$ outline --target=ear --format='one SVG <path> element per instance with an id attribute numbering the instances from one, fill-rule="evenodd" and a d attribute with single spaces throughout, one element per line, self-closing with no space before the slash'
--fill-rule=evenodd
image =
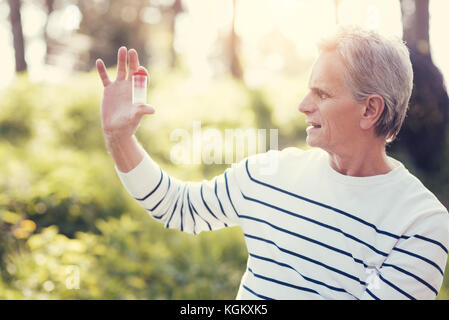
<path id="1" fill-rule="evenodd" d="M 360 126 L 362 129 L 367 130 L 373 127 L 382 114 L 385 107 L 385 103 L 383 98 L 379 95 L 375 94 L 376 95 L 371 95 L 366 99 L 361 111 Z"/>

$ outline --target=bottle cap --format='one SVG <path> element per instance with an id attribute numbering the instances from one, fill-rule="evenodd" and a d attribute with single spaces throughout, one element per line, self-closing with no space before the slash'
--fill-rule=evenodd
<path id="1" fill-rule="evenodd" d="M 137 75 L 148 76 L 146 72 L 142 70 L 140 70 L 135 72 L 134 71 L 133 76 Z"/>

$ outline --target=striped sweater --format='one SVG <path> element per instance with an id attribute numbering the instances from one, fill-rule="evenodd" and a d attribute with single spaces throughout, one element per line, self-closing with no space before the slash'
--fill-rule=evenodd
<path id="1" fill-rule="evenodd" d="M 320 149 L 303 150 L 291 147 L 281 151 L 273 150 L 247 157 L 212 179 L 199 182 L 184 182 L 168 175 L 146 153 L 142 162 L 126 174 L 115 168 L 123 184 L 130 194 L 151 216 L 166 226 L 193 234 L 238 225 L 243 231 L 248 252 L 247 268 L 242 278 L 236 299 L 434 299 L 441 288 L 449 246 L 449 215 L 446 209 L 430 191 L 399 162 L 395 160 L 398 166 L 387 174 L 365 177 L 353 177 L 340 174 L 329 165 L 328 153 Z"/>

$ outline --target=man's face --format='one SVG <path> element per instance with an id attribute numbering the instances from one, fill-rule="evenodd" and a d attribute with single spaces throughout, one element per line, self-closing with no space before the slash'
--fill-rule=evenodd
<path id="1" fill-rule="evenodd" d="M 307 129 L 307 144 L 313 147 L 319 147 L 329 152 L 344 151 L 351 147 L 361 132 L 360 122 L 361 112 L 361 105 L 355 101 L 350 90 L 346 85 L 344 81 L 345 67 L 338 53 L 334 52 L 324 52 L 319 57 L 313 66 L 311 75 L 309 81 L 309 92 L 299 106 L 298 110 L 306 115 L 306 122 L 311 125 Z"/>

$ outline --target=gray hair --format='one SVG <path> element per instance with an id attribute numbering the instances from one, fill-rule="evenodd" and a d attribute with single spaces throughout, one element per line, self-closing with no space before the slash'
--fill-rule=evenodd
<path id="1" fill-rule="evenodd" d="M 327 38 L 322 39 L 318 44 L 319 51 L 336 51 L 341 57 L 347 69 L 345 76 L 345 83 L 351 90 L 356 101 L 361 102 L 371 95 L 376 94 L 382 96 L 385 102 L 385 107 L 375 126 L 375 132 L 378 137 L 384 137 L 387 143 L 392 142 L 398 134 L 406 115 L 413 86 L 413 72 L 409 52 L 402 39 L 383 36 L 374 31 L 355 26 L 340 27 L 335 34 Z"/>

